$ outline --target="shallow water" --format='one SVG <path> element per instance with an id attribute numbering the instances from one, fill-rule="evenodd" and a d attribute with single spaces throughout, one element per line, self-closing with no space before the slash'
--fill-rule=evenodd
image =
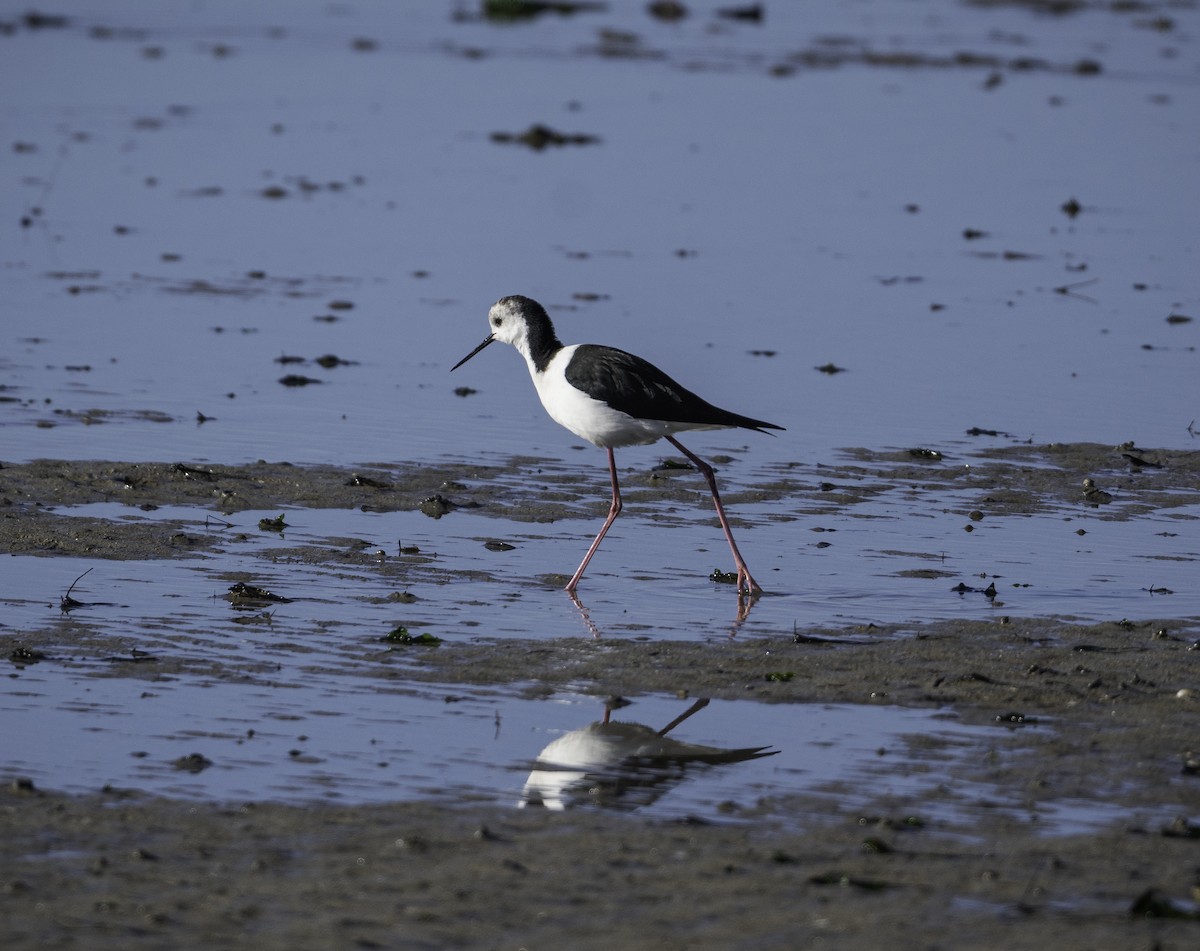
<path id="1" fill-rule="evenodd" d="M 1195 479 L 1130 470 L 1116 452 L 1088 472 L 1116 497 L 1102 509 L 1082 505 L 1077 471 L 1054 483 L 1053 462 L 1033 454 L 1010 465 L 1052 472 L 1018 513 L 987 504 L 1003 451 L 1055 442 L 1195 449 L 1198 308 L 1194 121 L 1200 96 L 1195 9 L 1175 4 L 1044 17 L 1016 4 L 773 4 L 763 27 L 719 19 L 706 7 L 678 25 L 655 22 L 638 2 L 607 3 L 603 12 L 496 26 L 463 5 L 206 4 L 202 8 L 60 2 L 65 27 L 29 29 L 18 6 L 0 2 L 0 83 L 6 88 L 0 198 L 0 463 L 46 458 L 245 463 L 259 458 L 344 465 L 477 459 L 507 469 L 505 493 L 542 482 L 535 460 L 581 479 L 564 518 L 536 522 L 514 503 L 457 511 L 436 521 L 418 513 L 288 508 L 282 536 L 255 527 L 281 510 L 240 512 L 216 524 L 208 507 L 164 506 L 150 513 L 112 503 L 60 508 L 60 515 L 181 524 L 213 545 L 188 561 L 6 557 L 1 581 L 7 639 L 73 622 L 128 646 L 110 659 L 58 657 L 6 679 L 7 768 L 72 791 L 114 782 L 176 795 L 372 801 L 419 795 L 513 800 L 544 742 L 600 716 L 593 699 L 408 683 L 404 660 L 379 640 L 397 624 L 444 638 L 725 640 L 809 629 L 1008 617 L 1199 617 Z M 487 305 L 508 292 L 545 301 L 564 340 L 604 342 L 640 352 L 717 403 L 788 427 L 775 440 L 742 433 L 698 433 L 688 446 L 715 456 L 744 552 L 768 592 L 743 619 L 732 590 L 703 580 L 728 559 L 701 485 L 684 501 L 631 504 L 588 572 L 580 610 L 546 578 L 571 572 L 599 523 L 607 490 L 603 457 L 546 419 L 516 355 L 495 348 L 452 375 L 447 370 L 484 335 Z M 829 729 L 797 744 L 786 711 L 717 702 L 680 732 L 694 743 L 777 746 L 779 756 L 693 774 L 654 807 L 671 816 L 849 782 L 875 748 L 920 731 L 979 746 L 985 736 L 923 712 L 850 706 L 823 710 Z M 536 123 L 600 140 L 535 151 L 492 138 Z M 222 599 L 242 579 L 295 600 L 247 613 Z M 132 673 L 137 650 L 171 659 L 174 679 L 151 683 Z M 665 452 L 658 447 L 620 452 L 623 478 L 642 479 Z M 659 726 L 679 712 L 675 699 L 640 697 L 635 718 Z M 901 467 L 888 453 L 921 446 L 944 453 L 937 465 Z M 170 764 L 195 750 L 216 763 L 195 775 Z M 59 620 L 59 597 L 88 568 L 72 595 L 87 604 Z M 1053 822 L 1067 829 L 1093 806 L 1067 804 Z M 321 381 L 287 388 L 286 373 Z"/>
<path id="2" fill-rule="evenodd" d="M 601 718 L 603 704 L 595 698 L 559 693 L 526 700 L 508 691 L 488 691 L 460 686 L 356 690 L 353 710 L 347 706 L 337 677 L 319 677 L 303 691 L 285 672 L 277 683 L 240 687 L 237 703 L 223 685 L 201 682 L 145 682 L 114 677 L 65 685 L 56 670 L 39 668 L 23 678 L 22 691 L 4 698 L 4 716 L 10 732 L 5 773 L 32 777 L 42 787 L 86 793 L 108 785 L 191 799 L 378 802 L 424 797 L 447 802 L 487 802 L 516 805 L 536 757 L 553 739 Z M 673 733 L 674 738 L 724 748 L 767 746 L 777 755 L 749 762 L 694 768 L 638 810 L 644 815 L 721 817 L 720 805 L 728 800 L 753 809 L 759 797 L 819 791 L 832 783 L 866 783 L 859 802 L 883 792 L 915 796 L 923 783 L 937 782 L 924 771 L 889 774 L 873 768 L 888 747 L 902 748 L 904 735 L 921 732 L 945 745 L 924 755 L 935 773 L 963 755 L 968 743 L 1003 731 L 962 725 L 935 713 L 886 707 L 822 706 L 802 708 L 716 701 Z M 687 708 L 690 701 L 648 695 L 617 714 L 616 719 L 662 728 Z M 177 763 L 195 753 L 212 763 L 195 772 Z"/>
<path id="3" fill-rule="evenodd" d="M 317 633 L 327 626 L 385 634 L 394 622 L 449 638 L 642 637 L 685 640 L 761 635 L 825 627 L 914 625 L 950 620 L 1057 617 L 1083 622 L 1152 617 L 1200 617 L 1200 594 L 1195 585 L 1200 486 L 1183 458 L 1158 470 L 1122 471 L 1104 450 L 1087 455 L 1110 466 L 1085 468 L 1112 490 L 1112 502 L 1086 505 L 1076 471 L 1045 465 L 1054 452 L 1033 449 L 1019 457 L 970 456 L 912 464 L 868 453 L 818 470 L 790 467 L 762 483 L 769 500 L 734 499 L 741 546 L 767 592 L 743 618 L 732 587 L 707 580 L 729 557 L 696 474 L 674 474 L 669 489 L 685 487 L 681 495 L 657 498 L 645 473 L 629 474 L 628 508 L 610 532 L 578 591 L 583 613 L 560 588 L 597 530 L 604 506 L 604 482 L 578 483 L 570 471 L 499 465 L 478 491 L 463 483 L 448 493 L 467 504 L 437 519 L 415 511 L 291 507 L 231 512 L 204 506 L 162 505 L 149 509 L 113 502 L 58 507 L 52 511 L 93 531 L 89 518 L 110 529 L 145 527 L 160 538 L 183 534 L 194 557 L 136 564 L 99 557 L 46 558 L 43 552 L 8 556 L 2 590 L 9 631 L 42 627 L 58 613 L 58 601 L 76 576 L 91 569 L 73 597 L 112 605 L 72 612 L 104 629 L 156 632 L 168 617 L 203 625 L 228 614 L 224 593 L 236 581 L 251 582 L 294 601 L 269 607 L 275 629 Z M 529 484 L 554 503 L 526 505 L 523 497 Z M 229 473 L 212 490 L 215 506 L 221 484 L 245 485 Z M 286 526 L 278 533 L 259 524 L 281 516 Z M 745 477 L 737 463 L 727 471 Z"/>
<path id="4" fill-rule="evenodd" d="M 1195 240 L 1197 156 L 1190 133 L 1198 92 L 1192 9 L 1168 7 L 1173 29 L 1149 29 L 1146 11 L 1035 16 L 1018 6 L 940 3 L 776 5 L 764 26 L 733 23 L 703 11 L 674 26 L 655 22 L 638 2 L 608 4 L 603 12 L 499 26 L 436 7 L 207 4 L 202 10 L 60 4 L 69 25 L 1 36 L 0 82 L 21 92 L 2 108 L 10 142 L 3 164 L 5 221 L 29 221 L 0 235 L 5 280 L 0 421 L 4 458 L 190 458 L 231 463 L 263 458 L 344 463 L 495 451 L 603 462 L 566 451 L 576 441 L 544 418 L 514 354 L 491 352 L 449 377 L 446 370 L 484 334 L 486 306 L 504 293 L 523 292 L 548 303 L 565 339 L 610 343 L 642 353 L 717 402 L 788 427 L 778 440 L 732 434 L 696 437 L 698 450 L 752 445 L 755 464 L 824 458 L 837 446 L 941 446 L 977 425 L 1037 440 L 1192 446 L 1198 323 L 1167 323 L 1169 315 L 1196 317 Z M 532 149 L 491 139 L 536 123 L 599 137 L 597 144 Z M 295 389 L 278 384 L 287 372 L 323 381 Z M 326 353 L 351 363 L 325 370 L 312 362 Z M 1100 75 L 1079 74 L 1080 61 L 1100 63 Z M 1074 219 L 1060 209 L 1073 197 L 1083 208 Z"/>
<path id="5" fill-rule="evenodd" d="M 51 514 L 79 523 L 82 540 L 136 527 L 168 538 L 189 537 L 192 556 L 151 560 L 11 555 L 5 559 L 3 631 L 11 650 L 34 634 L 48 657 L 26 666 L 17 652 L 1 698 L 10 731 L 4 772 L 76 792 L 110 785 L 190 797 L 370 802 L 419 796 L 456 801 L 516 802 L 533 759 L 552 738 L 600 717 L 599 700 L 520 683 L 489 687 L 431 685 L 415 672 L 427 653 L 492 643 L 529 650 L 600 650 L 609 642 L 761 640 L 768 656 L 786 633 L 832 627 L 878 631 L 899 624 L 902 638 L 942 620 L 1005 620 L 1060 615 L 1079 622 L 1160 616 L 1200 619 L 1192 526 L 1200 516 L 1195 490 L 1155 495 L 1155 486 L 1189 482 L 1187 471 L 1131 474 L 1104 508 L 1086 506 L 1054 481 L 1020 513 L 969 517 L 981 488 L 1001 496 L 1016 490 L 996 473 L 1010 468 L 1043 479 L 1042 468 L 971 460 L 980 485 L 939 464 L 897 470 L 895 460 L 854 453 L 853 463 L 821 470 L 824 478 L 869 489 L 829 506 L 818 491 L 738 507 L 744 543 L 769 591 L 745 616 L 731 588 L 704 580 L 709 564 L 722 561 L 720 536 L 705 508 L 642 500 L 614 529 L 575 601 L 559 589 L 567 541 L 582 552 L 596 519 L 569 517 L 548 524 L 505 517 L 505 499 L 519 494 L 520 465 L 493 483 L 496 503 L 432 518 L 420 512 L 294 507 L 214 513 L 208 506 L 164 505 L 149 509 L 113 502 L 57 507 Z M 727 800 L 792 823 L 808 813 L 794 797 L 817 797 L 841 809 L 881 798 L 932 802 L 921 783 L 936 784 L 951 765 L 995 749 L 997 728 L 969 728 L 933 713 L 883 705 L 762 705 L 717 701 L 677 732 L 680 739 L 727 748 L 761 745 L 780 749 L 771 759 L 691 771 L 637 811 L 650 815 L 728 818 Z M 966 825 L 976 801 L 1038 823 L 1047 832 L 1079 831 L 1115 820 L 1120 813 L 1096 800 L 1061 800 L 1031 812 L 1003 788 L 976 782 L 928 807 L 932 819 Z M 628 717 L 660 729 L 686 705 L 676 699 L 642 694 Z M 231 604 L 227 591 L 238 581 L 268 589 L 281 600 Z M 384 639 L 398 627 L 440 639 L 440 647 L 401 647 Z M 932 764 L 903 739 L 916 734 L 939 741 Z M 174 764 L 194 752 L 214 763 L 196 774 Z M 779 529 L 794 526 L 816 541 L 783 545 Z M 265 530 L 258 522 L 281 516 L 283 531 Z M 589 487 L 574 485 L 586 508 Z"/>

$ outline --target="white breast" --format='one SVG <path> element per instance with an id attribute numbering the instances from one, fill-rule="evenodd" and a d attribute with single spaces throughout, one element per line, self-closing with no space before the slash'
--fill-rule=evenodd
<path id="1" fill-rule="evenodd" d="M 665 435 L 692 427 L 659 421 L 637 419 L 610 407 L 602 401 L 591 397 L 569 384 L 565 376 L 565 369 L 578 345 L 565 346 L 556 353 L 544 371 L 538 372 L 530 361 L 529 366 L 532 378 L 543 406 L 549 415 L 561 425 L 592 444 L 602 447 L 616 447 L 651 443 Z"/>

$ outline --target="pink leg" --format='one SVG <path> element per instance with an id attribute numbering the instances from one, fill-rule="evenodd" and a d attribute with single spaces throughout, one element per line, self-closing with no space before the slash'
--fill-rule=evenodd
<path id="1" fill-rule="evenodd" d="M 659 736 L 664 736 L 681 723 L 709 704 L 709 699 L 698 699 L 693 705 L 663 728 L 657 731 Z"/>
<path id="2" fill-rule="evenodd" d="M 737 591 L 749 594 L 761 593 L 763 589 L 752 577 L 736 545 L 718 493 L 713 469 L 705 462 L 686 448 L 672 436 L 668 435 L 667 440 L 686 456 L 698 469 L 706 479 L 712 495 L 719 520 L 731 550 L 737 569 Z"/>
<path id="3" fill-rule="evenodd" d="M 621 511 L 623 506 L 620 494 L 618 479 L 615 466 L 615 456 L 612 448 L 607 448 L 613 495 L 608 516 L 597 536 L 588 550 L 576 572 L 564 589 L 569 592 L 574 592 L 590 561 L 598 549 L 602 540 Z"/>

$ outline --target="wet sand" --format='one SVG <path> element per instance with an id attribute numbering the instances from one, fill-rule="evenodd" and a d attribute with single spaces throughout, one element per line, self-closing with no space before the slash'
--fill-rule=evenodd
<path id="1" fill-rule="evenodd" d="M 1192 948 L 1200 935 L 1200 695 L 1198 618 L 1147 618 L 1090 625 L 1000 617 L 992 621 L 803 631 L 709 643 L 662 640 L 481 640 L 423 654 L 404 676 L 444 683 L 565 685 L 602 695 L 660 692 L 792 704 L 797 734 L 803 733 L 807 703 L 830 702 L 938 708 L 996 733 L 920 799 L 853 791 L 827 788 L 790 797 L 728 804 L 723 821 L 655 822 L 637 816 L 406 802 L 376 806 L 191 803 L 113 789 L 75 798 L 16 781 L 0 793 L 0 829 L 5 869 L 1 902 L 6 948 L 137 947 L 673 948 L 914 947 L 997 948 Z M 449 503 L 545 519 L 548 507 L 593 507 L 596 486 L 567 473 L 544 472 L 548 496 L 524 511 L 511 475 L 521 464 L 484 471 L 455 466 L 370 469 L 371 486 L 347 470 L 267 464 L 226 468 L 155 464 L 39 462 L 0 469 L 0 548 L 9 553 L 118 558 L 187 557 L 209 543 L 192 528 L 96 520 L 68 531 L 54 507 L 110 499 L 223 511 L 276 506 L 419 507 L 438 494 Z M 1005 449 L 1027 465 L 1001 466 L 991 505 L 1031 511 L 1078 492 L 1079 475 L 1112 464 L 1110 446 Z M 1195 498 L 1197 461 L 1181 453 L 1155 455 L 1171 464 L 1114 518 Z M 118 650 L 99 633 L 55 623 L 5 640 L 6 650 L 38 650 L 52 663 L 83 630 L 88 651 Z M 900 454 L 870 459 L 874 479 L 962 478 Z M 754 490 L 814 506 L 829 505 L 828 491 L 806 479 L 779 479 Z M 917 736 L 908 748 L 879 752 L 893 770 L 925 771 Z M 1063 831 L 1055 816 L 1082 803 L 1101 812 Z M 675 493 L 671 482 L 648 474 L 634 492 Z M 108 676 L 153 677 L 165 670 L 115 664 Z M 233 659 L 208 675 L 243 676 Z M 851 485 L 852 466 L 826 474 Z"/>

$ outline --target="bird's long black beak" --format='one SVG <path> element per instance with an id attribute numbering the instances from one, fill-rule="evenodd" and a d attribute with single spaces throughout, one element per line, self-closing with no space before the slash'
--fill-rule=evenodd
<path id="1" fill-rule="evenodd" d="M 465 363 L 493 342 L 495 338 L 495 334 L 489 334 L 479 345 L 452 367 L 450 372 L 452 372 Z"/>

